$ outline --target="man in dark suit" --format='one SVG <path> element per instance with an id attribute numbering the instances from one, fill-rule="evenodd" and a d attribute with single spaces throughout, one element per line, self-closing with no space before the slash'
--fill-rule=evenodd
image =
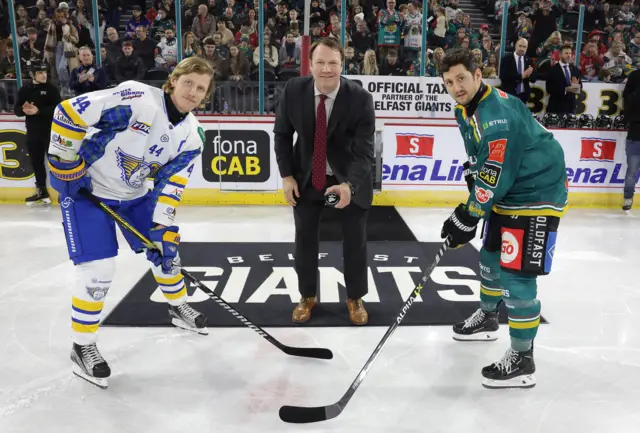
<path id="1" fill-rule="evenodd" d="M 577 67 L 571 63 L 572 53 L 572 48 L 569 44 L 561 48 L 560 54 L 561 58 L 559 62 L 550 68 L 546 82 L 546 89 L 549 96 L 546 112 L 561 114 L 575 114 L 576 109 L 577 97 L 580 93 L 582 86 L 580 78 L 580 73 Z"/>
<path id="2" fill-rule="evenodd" d="M 288 81 L 277 109 L 274 131 L 275 137 L 275 152 L 286 200 L 293 208 L 295 223 L 295 264 L 302 299 L 293 311 L 292 320 L 297 323 L 307 322 L 317 302 L 319 235 L 319 223 L 327 193 L 336 193 L 340 199 L 334 207 L 341 209 L 342 221 L 345 284 L 347 292 L 347 305 L 351 322 L 357 325 L 367 324 L 368 316 L 361 299 L 368 291 L 366 233 L 366 219 L 373 198 L 372 169 L 374 150 L 375 114 L 372 97 L 363 87 L 341 76 L 344 53 L 342 46 L 335 39 L 323 38 L 314 43 L 310 49 L 311 77 L 298 77 Z M 293 136 L 296 131 L 298 136 L 294 147 Z"/>
<path id="3" fill-rule="evenodd" d="M 505 55 L 501 61 L 500 76 L 501 83 L 500 88 L 505 92 L 511 94 L 519 98 L 526 106 L 530 93 L 530 82 L 536 82 L 536 75 L 531 60 L 526 54 L 528 43 L 527 39 L 522 38 L 517 41 L 514 53 Z"/>

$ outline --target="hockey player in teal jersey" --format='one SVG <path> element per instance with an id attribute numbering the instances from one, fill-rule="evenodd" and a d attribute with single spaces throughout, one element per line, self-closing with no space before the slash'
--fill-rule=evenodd
<path id="1" fill-rule="evenodd" d="M 479 309 L 469 318 L 453 326 L 454 339 L 461 341 L 477 340 L 490 341 L 497 339 L 498 321 L 498 306 L 503 300 L 507 308 L 511 346 L 500 360 L 482 369 L 486 388 L 535 387 L 533 344 L 540 321 L 541 306 L 537 296 L 537 276 L 550 273 L 558 226 L 567 204 L 567 179 L 563 150 L 552 134 L 539 124 L 520 100 L 483 83 L 481 71 L 469 49 L 454 49 L 447 52 L 442 64 L 442 76 L 448 92 L 457 102 L 456 117 L 469 159 L 470 172 L 468 179 L 470 194 L 467 204 L 460 204 L 444 223 L 441 235 L 450 239 L 452 249 L 464 245 L 475 237 L 479 220 L 487 220 L 480 257 L 481 292 Z"/>

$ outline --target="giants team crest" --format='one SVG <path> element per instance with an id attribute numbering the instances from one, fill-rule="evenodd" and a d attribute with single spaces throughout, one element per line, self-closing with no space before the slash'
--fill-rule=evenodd
<path id="1" fill-rule="evenodd" d="M 146 179 L 158 170 L 161 166 L 161 164 L 154 162 L 145 162 L 144 160 L 125 153 L 122 149 L 118 148 L 115 153 L 118 166 L 121 170 L 121 179 L 129 186 L 133 188 L 138 188 L 142 187 Z"/>

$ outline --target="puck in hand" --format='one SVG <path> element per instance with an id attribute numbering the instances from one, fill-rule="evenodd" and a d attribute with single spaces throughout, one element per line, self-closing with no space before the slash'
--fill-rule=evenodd
<path id="1" fill-rule="evenodd" d="M 340 198 L 338 194 L 332 192 L 325 195 L 325 201 L 326 205 L 330 206 L 334 206 L 339 202 Z"/>

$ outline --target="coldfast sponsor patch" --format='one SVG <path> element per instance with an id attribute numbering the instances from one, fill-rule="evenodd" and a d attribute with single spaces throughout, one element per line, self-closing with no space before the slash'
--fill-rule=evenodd
<path id="1" fill-rule="evenodd" d="M 499 181 L 501 173 L 502 168 L 498 166 L 493 164 L 485 163 L 481 169 L 478 173 L 478 177 L 486 184 L 491 187 L 496 187 Z"/>

